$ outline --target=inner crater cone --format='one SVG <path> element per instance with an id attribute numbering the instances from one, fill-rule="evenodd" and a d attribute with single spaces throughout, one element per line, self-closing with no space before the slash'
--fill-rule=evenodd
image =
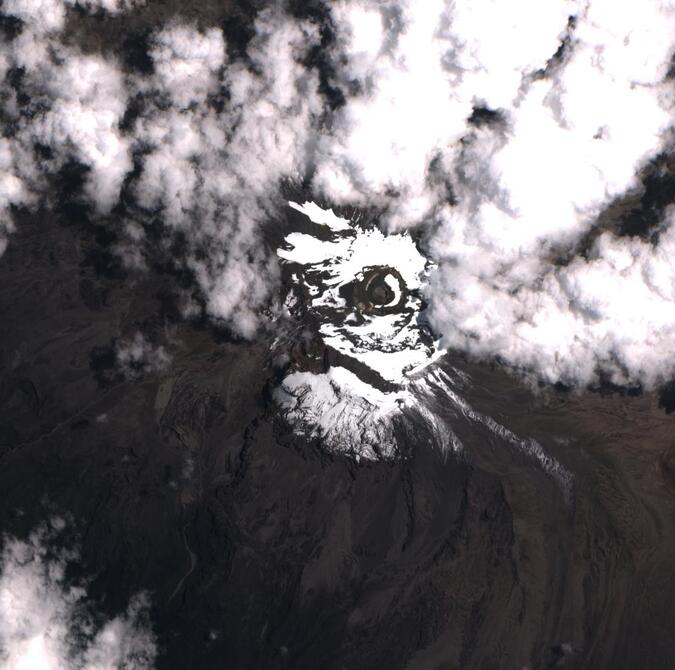
<path id="1" fill-rule="evenodd" d="M 387 267 L 369 269 L 365 272 L 362 280 L 356 283 L 354 290 L 355 305 L 367 312 L 377 311 L 384 314 L 389 310 L 393 312 L 398 310 L 404 305 L 408 295 L 407 288 L 400 274 L 395 268 Z"/>

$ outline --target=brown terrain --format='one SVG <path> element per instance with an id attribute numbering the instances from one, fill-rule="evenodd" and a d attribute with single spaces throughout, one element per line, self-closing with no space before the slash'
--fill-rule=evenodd
<path id="1" fill-rule="evenodd" d="M 500 368 L 449 357 L 473 380 L 465 400 L 518 435 L 534 438 L 574 476 L 570 496 L 531 458 L 465 423 L 456 428 L 466 448 L 462 454 L 445 456 L 408 434 L 400 437 L 411 457 L 392 462 L 357 464 L 292 435 L 267 399 L 275 377 L 268 363 L 269 341 L 238 342 L 207 321 L 184 321 L 178 306 L 192 284 L 168 262 L 138 273 L 126 272 L 111 251 L 116 243 L 115 225 L 94 225 L 74 195 L 78 175 L 64 175 L 54 212 L 18 213 L 17 228 L 0 263 L 0 531 L 22 537 L 55 512 L 68 516 L 82 555 L 80 571 L 92 580 L 89 594 L 103 614 L 117 615 L 139 589 L 151 592 L 153 623 L 160 642 L 159 668 L 381 670 L 510 669 L 666 670 L 675 667 L 675 422 L 672 399 L 635 390 L 604 387 L 578 394 L 555 388 L 532 390 Z M 129 19 L 76 16 L 67 32 L 82 48 L 116 54 L 133 71 L 149 67 L 145 40 L 153 26 L 178 12 L 201 24 L 224 26 L 231 52 L 245 44 L 256 5 L 210 2 L 187 5 L 171 1 L 139 9 Z M 633 235 L 650 230 L 673 195 L 673 181 L 650 176 L 652 207 L 631 196 L 600 227 Z M 163 346 L 171 359 L 167 365 L 118 368 L 115 348 L 140 332 L 153 347 Z M 627 210 L 639 227 L 623 229 Z"/>
<path id="2" fill-rule="evenodd" d="M 237 343 L 208 323 L 182 321 L 175 311 L 183 279 L 164 267 L 136 275 L 124 272 L 107 249 L 111 241 L 76 208 L 64 213 L 22 218 L 0 266 L 0 529 L 21 537 L 55 511 L 69 515 L 82 552 L 81 571 L 93 579 L 90 594 L 105 612 L 118 613 L 137 590 L 149 589 L 161 651 L 159 668 L 440 668 L 672 668 L 675 662 L 675 415 L 666 413 L 655 395 L 607 388 L 578 394 L 545 388 L 535 394 L 501 369 L 450 359 L 472 377 L 466 400 L 519 435 L 533 437 L 575 476 L 572 494 L 567 500 L 556 481 L 524 454 L 465 426 L 457 428 L 466 448 L 463 455 L 443 457 L 435 448 L 402 435 L 413 455 L 398 462 L 357 464 L 296 438 L 279 421 L 266 393 L 274 380 L 267 361 L 268 342 Z M 115 361 L 115 342 L 131 340 L 138 331 L 171 356 L 168 366 L 121 373 Z"/>

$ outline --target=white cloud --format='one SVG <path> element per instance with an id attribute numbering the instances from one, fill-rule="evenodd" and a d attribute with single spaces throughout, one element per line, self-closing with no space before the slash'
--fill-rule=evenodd
<path id="1" fill-rule="evenodd" d="M 46 179 L 72 158 L 88 166 L 86 194 L 100 214 L 115 206 L 135 152 L 140 168 L 129 187 L 140 205 L 124 223 L 141 245 L 143 227 L 162 224 L 187 241 L 184 262 L 194 271 L 208 312 L 241 335 L 253 337 L 278 279 L 278 266 L 263 242 L 262 229 L 280 215 L 279 183 L 312 178 L 313 189 L 327 201 L 384 209 L 383 225 L 392 229 L 426 226 L 428 250 L 440 264 L 428 295 L 435 326 L 447 344 L 483 356 L 496 356 L 547 379 L 588 384 L 602 371 L 614 378 L 652 384 L 673 371 L 669 366 L 672 301 L 649 277 L 671 278 L 667 253 L 672 217 L 662 221 L 662 239 L 657 245 L 603 236 L 587 259 L 579 258 L 560 268 L 551 263 L 558 250 L 573 250 L 612 200 L 639 186 L 637 175 L 649 159 L 672 145 L 673 81 L 666 79 L 675 40 L 673 0 L 648 0 L 639 6 L 602 0 L 525 0 L 515 4 L 484 0 L 370 3 L 344 0 L 327 5 L 336 39 L 322 55 L 330 62 L 323 76 L 344 93 L 345 105 L 331 111 L 320 92 L 317 70 L 306 62 L 321 38 L 317 24 L 288 17 L 279 10 L 259 11 L 245 58 L 230 60 L 220 28 L 201 29 L 175 20 L 158 28 L 150 41 L 153 75 L 125 75 L 115 60 L 64 45 L 65 3 L 58 0 L 5 0 L 3 11 L 24 21 L 22 33 L 0 48 L 0 73 L 23 67 L 22 89 L 31 99 L 25 105 L 8 86 L 0 101 L 13 129 L 0 143 L 0 251 L 11 228 L 11 208 L 37 201 L 46 191 Z M 602 293 L 605 280 L 620 284 L 627 295 L 643 297 L 632 306 Z M 93 0 L 82 6 L 118 13 L 131 5 L 120 0 Z M 132 128 L 122 132 L 120 124 L 130 99 L 142 108 Z M 477 124 L 469 121 L 476 107 L 493 109 L 497 123 Z M 614 267 L 616 254 L 634 257 L 634 271 Z M 127 264 L 141 268 L 145 255 L 137 250 Z M 653 328 L 648 332 L 637 327 L 635 313 Z M 48 147 L 51 154 L 34 151 L 36 142 Z"/>
<path id="2" fill-rule="evenodd" d="M 155 67 L 155 84 L 160 91 L 165 94 L 176 107 L 185 108 L 193 104 L 205 103 L 207 95 L 216 92 L 219 86 L 219 71 L 225 64 L 225 45 L 222 33 L 219 29 L 211 28 L 203 34 L 194 28 L 178 24 L 174 24 L 162 30 L 156 37 L 150 54 Z"/>
<path id="3" fill-rule="evenodd" d="M 117 128 L 127 107 L 126 91 L 121 73 L 116 65 L 98 56 L 66 53 L 63 64 L 48 66 L 35 72 L 35 86 L 39 88 L 42 98 L 51 101 L 50 109 L 43 113 L 38 113 L 24 131 L 22 139 L 37 141 L 55 149 L 57 165 L 72 156 L 90 168 L 85 192 L 101 212 L 108 212 L 117 202 L 123 179 L 132 166 L 128 142 Z"/>
<path id="4" fill-rule="evenodd" d="M 65 10 L 64 3 L 60 0 L 4 0 L 2 7 L 2 12 L 20 19 L 27 24 L 28 32 L 42 34 L 63 29 L 65 19 Z"/>
<path id="5" fill-rule="evenodd" d="M 341 48 L 335 59 L 342 80 L 360 82 L 363 94 L 352 97 L 335 121 L 336 133 L 323 138 L 315 185 L 331 199 L 367 204 L 373 201 L 390 204 L 389 225 L 402 226 L 420 223 L 438 201 L 438 194 L 428 187 L 428 164 L 439 155 L 450 162 L 458 149 L 458 141 L 467 133 L 467 120 L 476 102 L 496 106 L 511 104 L 517 96 L 524 74 L 544 65 L 556 48 L 567 24 L 568 2 L 549 3 L 527 2 L 507 5 L 488 1 L 451 3 L 435 0 L 421 6 L 406 2 L 383 4 L 381 9 L 367 9 L 359 2 L 337 2 L 333 11 L 338 31 L 338 43 L 347 40 L 346 59 Z M 369 40 L 358 38 L 360 26 L 374 24 L 373 15 L 381 13 L 383 23 L 393 10 L 399 18 L 388 35 L 370 31 L 378 49 L 361 46 Z"/>
<path id="6" fill-rule="evenodd" d="M 131 167 L 129 146 L 118 127 L 127 106 L 127 95 L 123 77 L 116 63 L 97 55 L 86 55 L 62 44 L 60 33 L 64 26 L 65 12 L 63 3 L 56 0 L 12 0 L 3 5 L 3 12 L 21 19 L 24 23 L 22 32 L 2 49 L 3 76 L 13 67 L 22 69 L 21 88 L 30 101 L 18 103 L 12 92 L 3 99 L 3 112 L 16 123 L 12 135 L 4 137 L 0 169 L 5 170 L 5 176 L 0 177 L 0 212 L 10 204 L 28 204 L 47 188 L 43 177 L 56 172 L 70 159 L 77 160 L 90 169 L 84 191 L 100 212 L 107 213 L 117 201 L 124 177 Z M 48 147 L 49 156 L 35 153 L 36 144 Z"/>
<path id="7" fill-rule="evenodd" d="M 5 535 L 0 560 L 0 664 L 8 670 L 69 670 L 73 668 L 84 670 L 143 670 L 153 667 L 156 654 L 156 641 L 147 620 L 148 598 L 142 593 L 132 599 L 126 612 L 100 625 L 94 622 L 92 605 L 86 599 L 86 587 L 80 584 L 69 584 L 66 574 L 68 565 L 78 559 L 77 551 L 70 549 L 58 549 L 56 540 L 65 526 L 63 519 L 56 518 L 36 529 L 25 541 Z"/>
<path id="8" fill-rule="evenodd" d="M 549 380 L 590 383 L 602 372 L 619 382 L 657 383 L 673 373 L 672 333 L 675 324 L 673 296 L 654 289 L 643 269 L 660 278 L 661 287 L 673 278 L 667 250 L 672 221 L 667 218 L 659 245 L 600 237 L 588 262 L 580 257 L 563 269 L 550 262 L 555 248 L 571 247 L 592 228 L 600 212 L 615 198 L 639 186 L 637 172 L 669 142 L 673 108 L 673 83 L 665 80 L 675 42 L 675 19 L 668 3 L 650 2 L 640 8 L 597 0 L 585 3 L 562 0 L 550 3 L 444 2 L 439 0 L 417 8 L 404 2 L 373 7 L 358 2 L 334 4 L 339 47 L 334 59 L 338 82 L 359 81 L 360 89 L 336 116 L 333 134 L 322 137 L 315 184 L 329 200 L 387 207 L 385 221 L 391 228 L 429 224 L 428 248 L 440 265 L 428 294 L 433 323 L 447 345 L 487 357 L 497 356 Z M 500 122 L 477 127 L 467 121 L 476 105 L 498 110 Z M 631 268 L 617 269 L 617 256 L 633 258 Z M 564 38 L 567 50 L 551 60 Z"/>
<path id="9" fill-rule="evenodd" d="M 672 48 L 673 22 L 653 3 L 644 12 L 616 11 L 616 6 L 594 1 L 578 18 L 571 53 L 552 77 L 531 82 L 521 94 L 517 105 L 508 111 L 509 128 L 505 134 L 488 129 L 473 132 L 455 166 L 459 205 L 439 210 L 440 227 L 431 238 L 431 251 L 443 261 L 431 293 L 433 323 L 446 337 L 446 343 L 480 355 L 499 356 L 511 364 L 529 369 L 547 380 L 586 384 L 596 380 L 601 371 L 618 383 L 640 382 L 650 387 L 674 374 L 672 336 L 675 326 L 673 296 L 653 290 L 643 268 L 673 281 L 672 264 L 666 256 L 672 219 L 664 221 L 666 232 L 657 246 L 633 240 L 618 240 L 607 233 L 596 242 L 589 260 L 578 258 L 565 268 L 554 268 L 549 259 L 553 245 L 571 244 L 592 227 L 599 213 L 613 200 L 638 184 L 636 173 L 666 143 L 672 118 L 672 86 L 663 81 Z"/>
<path id="10" fill-rule="evenodd" d="M 2 12 L 20 19 L 26 23 L 22 32 L 12 41 L 0 46 L 0 79 L 4 83 L 12 68 L 23 68 L 28 72 L 47 57 L 47 47 L 50 33 L 62 29 L 65 17 L 62 3 L 57 0 L 8 0 L 2 4 Z M 6 248 L 8 236 L 15 229 L 11 212 L 12 206 L 28 205 L 34 201 L 31 184 L 39 178 L 32 154 L 32 149 L 13 136 L 6 136 L 7 130 L 3 129 L 0 139 L 0 257 Z M 0 110 L 8 123 L 20 119 L 22 111 L 14 92 L 10 87 L 3 85 L 0 89 Z"/>
<path id="11" fill-rule="evenodd" d="M 29 196 L 23 183 L 16 175 L 16 169 L 12 143 L 0 137 L 0 257 L 4 251 L 7 243 L 7 235 L 14 231 L 14 225 L 11 219 L 10 206 L 23 204 L 29 200 Z"/>
<path id="12" fill-rule="evenodd" d="M 64 0 L 66 4 L 81 7 L 90 13 L 104 12 L 112 15 L 116 15 L 122 13 L 127 12 L 139 7 L 145 6 L 147 0 Z"/>
<path id="13" fill-rule="evenodd" d="M 11 0 L 3 9 L 26 22 L 22 33 L 3 50 L 3 65 L 24 68 L 22 86 L 31 103 L 19 105 L 8 95 L 4 109 L 15 118 L 17 130 L 2 149 L 1 205 L 6 212 L 12 204 L 26 204 L 30 195 L 46 193 L 45 176 L 58 171 L 71 158 L 89 167 L 84 193 L 103 215 L 117 203 L 123 181 L 132 169 L 131 150 L 139 152 L 142 170 L 131 186 L 142 209 L 135 220 L 126 221 L 126 230 L 139 231 L 139 224 L 157 225 L 152 217 L 158 212 L 170 229 L 184 234 L 188 244 L 188 262 L 205 294 L 207 311 L 242 335 L 253 337 L 260 323 L 259 314 L 276 280 L 277 268 L 260 241 L 261 226 L 274 216 L 280 180 L 305 173 L 309 135 L 322 106 L 316 74 L 301 64 L 309 49 L 318 42 L 318 30 L 308 23 L 294 21 L 278 12 L 261 11 L 255 22 L 256 35 L 248 49 L 248 62 L 227 63 L 222 31 L 214 28 L 204 31 L 175 22 L 156 31 L 150 54 L 156 69 L 150 78 L 126 76 L 115 61 L 63 45 L 64 7 L 62 2 L 37 3 L 33 0 Z M 123 133 L 119 127 L 131 95 L 142 96 L 146 103 L 131 132 Z M 134 253 L 127 264 L 142 267 L 143 254 Z M 48 148 L 48 152 L 34 153 L 36 143 Z M 11 230 L 9 223 L 3 225 L 3 238 Z M 123 256 L 128 245 L 118 247 Z"/>
<path id="14" fill-rule="evenodd" d="M 304 68 L 300 61 L 318 37 L 311 25 L 295 22 L 275 12 L 263 11 L 255 22 L 257 34 L 248 50 L 250 64 L 226 62 L 223 34 L 215 29 L 203 34 L 194 28 L 176 25 L 159 32 L 151 54 L 156 66 L 155 78 L 138 84 L 142 90 L 155 92 L 158 101 L 169 98 L 171 107 L 159 104 L 147 110 L 135 128 L 136 143 L 149 149 L 143 158 L 142 171 L 134 187 L 142 207 L 161 210 L 168 225 L 185 233 L 194 250 L 188 262 L 206 296 L 208 313 L 226 322 L 241 335 L 253 337 L 260 323 L 259 313 L 276 279 L 277 267 L 261 244 L 261 227 L 272 217 L 281 179 L 302 174 L 305 165 L 307 137 L 321 108 L 315 75 Z M 221 112 L 210 101 L 209 96 L 219 94 L 222 87 L 229 91 Z"/>
<path id="15" fill-rule="evenodd" d="M 598 238 L 587 261 L 578 257 L 569 266 L 548 273 L 539 289 L 526 287 L 514 296 L 513 310 L 505 316 L 507 320 L 520 311 L 527 317 L 511 322 L 511 340 L 506 342 L 508 360 L 538 369 L 549 379 L 593 381 L 600 367 L 608 372 L 615 383 L 624 384 L 638 380 L 650 388 L 675 374 L 675 322 L 672 317 L 675 300 L 675 218 L 671 209 L 668 226 L 655 245 L 635 239 L 620 239 L 607 232 Z"/>
<path id="16" fill-rule="evenodd" d="M 167 368 L 170 362 L 171 358 L 162 345 L 155 346 L 146 339 L 141 332 L 136 332 L 132 340 L 122 340 L 116 344 L 116 364 L 126 379 L 135 379 L 147 373 L 160 372 Z"/>

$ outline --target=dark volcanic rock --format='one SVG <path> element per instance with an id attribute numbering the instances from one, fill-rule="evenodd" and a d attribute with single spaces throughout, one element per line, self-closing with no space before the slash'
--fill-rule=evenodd
<path id="1" fill-rule="evenodd" d="M 472 377 L 469 402 L 520 435 L 532 435 L 575 476 L 571 499 L 531 458 L 463 425 L 464 455 L 445 457 L 408 435 L 411 458 L 397 462 L 356 464 L 347 458 L 329 456 L 281 427 L 263 392 L 272 375 L 267 366 L 268 344 L 233 343 L 203 324 L 181 323 L 167 316 L 166 299 L 178 291 L 172 274 L 100 274 L 82 258 L 98 246 L 94 231 L 38 218 L 21 222 L 0 265 L 0 529 L 23 535 L 57 509 L 72 516 L 82 551 L 82 572 L 94 578 L 89 593 L 103 612 L 119 613 L 134 592 L 146 588 L 152 595 L 154 624 L 160 640 L 159 668 L 364 668 L 671 668 L 675 643 L 669 627 L 675 616 L 675 543 L 672 438 L 673 421 L 651 396 L 553 393 L 535 398 L 499 371 L 452 361 Z M 138 333 L 165 347 L 172 360 L 164 370 L 145 370 L 132 380 L 115 373 L 115 344 Z"/>

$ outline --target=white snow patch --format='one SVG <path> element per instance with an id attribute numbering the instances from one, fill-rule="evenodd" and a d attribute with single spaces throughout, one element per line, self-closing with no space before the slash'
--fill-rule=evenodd
<path id="1" fill-rule="evenodd" d="M 286 247 L 278 250 L 278 255 L 286 262 L 299 265 L 302 271 L 293 273 L 292 277 L 309 291 L 311 309 L 320 311 L 322 321 L 319 330 L 326 345 L 365 364 L 389 382 L 402 383 L 407 371 L 421 367 L 437 353 L 421 335 L 418 317 L 422 302 L 419 291 L 423 286 L 431 265 L 421 253 L 409 233 L 387 234 L 376 228 L 368 230 L 349 222 L 348 228 L 341 223 L 328 239 L 321 239 L 308 234 L 290 233 L 285 239 Z M 358 305 L 353 306 L 354 312 L 343 313 L 348 306 L 340 291 L 347 285 L 362 280 L 364 273 L 374 268 L 391 268 L 399 273 L 408 293 L 405 303 L 394 313 L 360 313 Z M 315 223 L 331 217 L 332 211 L 322 209 L 314 203 L 306 203 L 302 206 L 290 201 L 291 206 L 304 213 Z M 398 279 L 389 273 L 383 279 L 395 294 L 389 305 L 398 305 L 402 297 L 402 290 Z"/>
<path id="2" fill-rule="evenodd" d="M 351 225 L 350 220 L 336 216 L 332 209 L 324 209 L 312 202 L 306 202 L 301 205 L 293 201 L 289 201 L 289 205 L 294 209 L 304 214 L 313 222 L 318 224 L 327 226 L 332 230 L 337 232 L 351 229 Z"/>
<path id="3" fill-rule="evenodd" d="M 396 442 L 390 418 L 412 399 L 410 393 L 404 390 L 392 393 L 385 393 L 364 382 L 352 372 L 336 365 L 324 373 L 296 372 L 289 374 L 275 392 L 275 398 L 292 424 L 301 427 L 303 434 L 323 439 L 323 445 L 331 451 L 351 453 L 367 459 L 390 458 L 396 454 Z"/>

